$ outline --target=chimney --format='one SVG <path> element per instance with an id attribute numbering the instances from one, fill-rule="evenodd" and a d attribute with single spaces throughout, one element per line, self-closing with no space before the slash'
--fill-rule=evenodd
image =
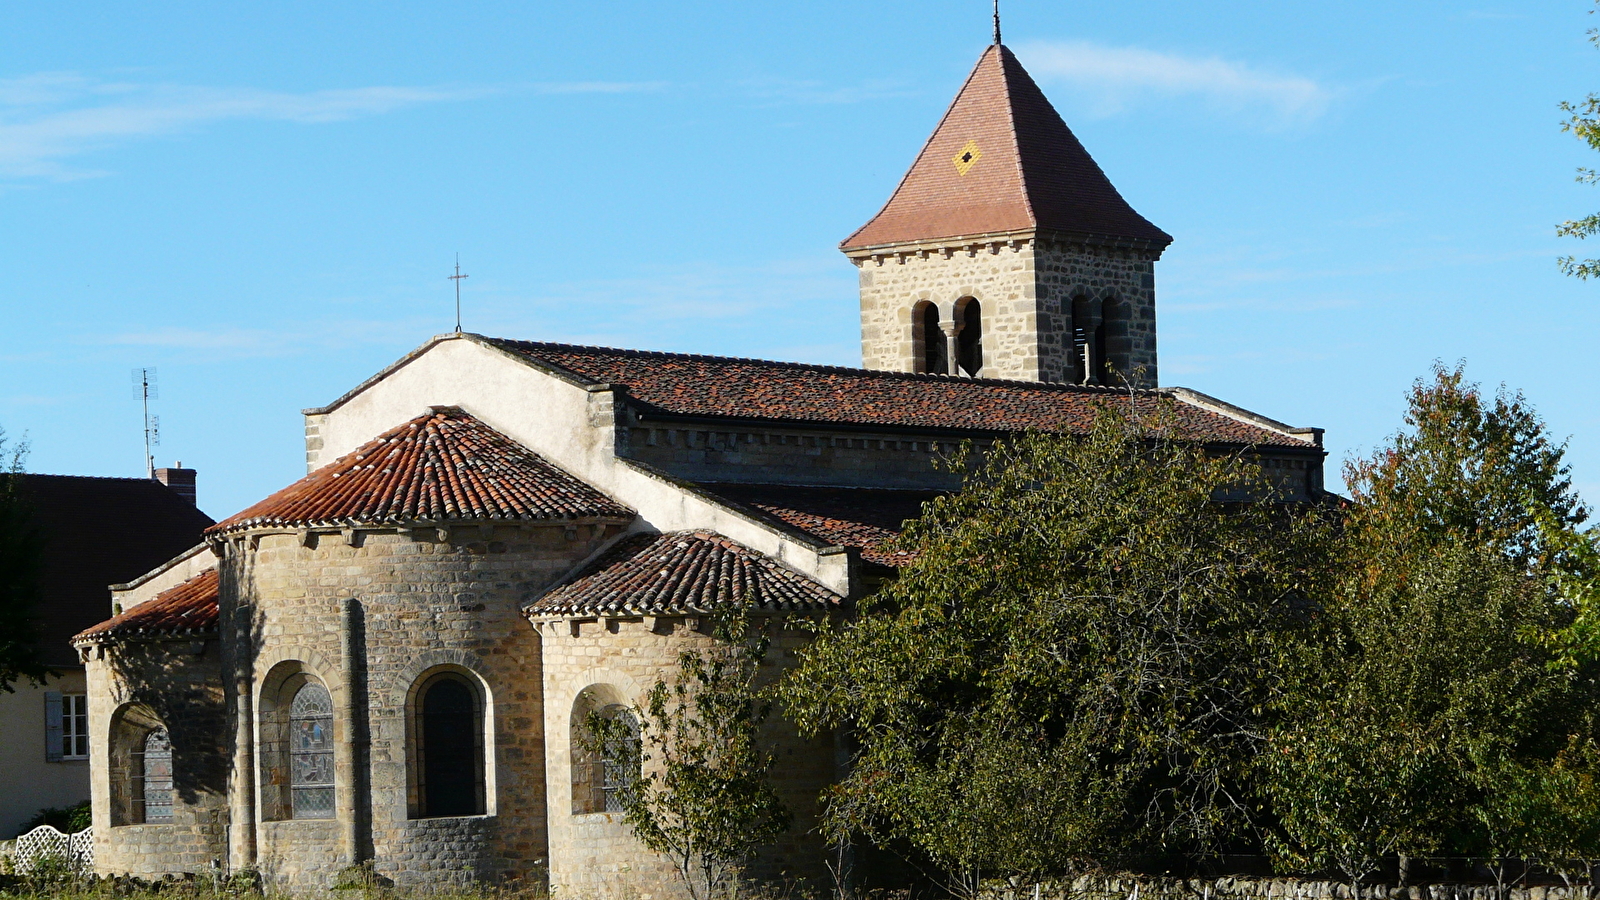
<path id="1" fill-rule="evenodd" d="M 158 468 L 154 470 L 155 479 L 192 504 L 196 504 L 196 482 L 197 470 L 182 468 L 182 464 L 179 460 L 173 468 Z"/>

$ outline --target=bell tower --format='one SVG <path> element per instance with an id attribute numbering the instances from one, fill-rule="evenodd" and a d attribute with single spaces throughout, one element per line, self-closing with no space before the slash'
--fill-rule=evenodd
<path id="1" fill-rule="evenodd" d="M 863 357 L 865 368 L 1051 382 L 1148 386 L 1157 384 L 1154 264 L 1172 238 L 1136 212 L 1119 194 L 1008 48 L 997 41 L 985 51 L 941 121 L 883 209 L 840 245 L 859 270 Z"/>

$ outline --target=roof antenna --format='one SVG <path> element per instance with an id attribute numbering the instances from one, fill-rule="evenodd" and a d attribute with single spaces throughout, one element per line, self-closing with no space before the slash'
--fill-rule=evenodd
<path id="1" fill-rule="evenodd" d="M 1001 38 L 1001 28 L 999 6 L 999 0 L 994 0 L 993 8 L 994 44 L 998 46 L 1002 43 Z"/>
<path id="2" fill-rule="evenodd" d="M 459 263 L 459 253 L 456 253 L 455 274 L 447 277 L 451 280 L 455 282 L 456 302 L 456 322 L 455 333 L 462 333 L 461 316 L 460 291 L 461 280 L 469 276 L 461 273 Z"/>
<path id="3" fill-rule="evenodd" d="M 132 380 L 135 395 L 141 400 L 144 426 L 144 443 L 147 478 L 155 479 L 152 448 L 160 444 L 160 428 L 159 417 L 151 414 L 149 408 L 150 400 L 158 398 L 157 371 L 154 367 L 140 367 L 132 370 Z"/>

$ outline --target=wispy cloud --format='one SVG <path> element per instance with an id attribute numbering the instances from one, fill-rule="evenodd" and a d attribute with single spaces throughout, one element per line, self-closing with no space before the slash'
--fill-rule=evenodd
<path id="1" fill-rule="evenodd" d="M 1249 117 L 1280 127 L 1303 124 L 1322 115 L 1336 96 L 1336 90 L 1309 77 L 1268 71 L 1240 62 L 1214 57 L 1186 56 L 1133 47 L 1112 47 L 1081 41 L 1067 42 L 1033 42 L 1019 46 L 1018 52 L 1036 78 L 1077 87 L 1090 94 L 1103 114 L 1115 113 L 1142 99 L 1197 98 L 1212 108 Z"/>
<path id="2" fill-rule="evenodd" d="M 294 93 L 250 88 L 224 88 L 118 82 L 97 79 L 77 73 L 45 73 L 0 80 L 0 178 L 67 180 L 105 173 L 71 166 L 71 158 L 130 141 L 185 131 L 213 121 L 248 119 L 311 124 L 341 121 L 420 104 L 474 99 L 495 93 L 525 91 L 544 94 L 617 93 L 656 89 L 660 85 L 616 82 L 539 83 L 517 86 L 375 86 Z"/>
<path id="3" fill-rule="evenodd" d="M 751 98 L 774 105 L 831 105 L 870 102 L 907 97 L 916 93 L 908 83 L 898 80 L 876 79 L 852 85 L 833 85 L 817 80 L 762 79 L 745 81 L 740 85 Z"/>

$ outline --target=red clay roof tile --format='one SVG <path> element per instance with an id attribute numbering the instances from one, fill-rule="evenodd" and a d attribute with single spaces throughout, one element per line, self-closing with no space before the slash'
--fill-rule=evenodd
<path id="1" fill-rule="evenodd" d="M 219 583 L 217 569 L 211 568 L 108 620 L 89 628 L 73 637 L 73 643 L 102 641 L 151 636 L 179 636 L 215 632 L 218 620 Z"/>
<path id="2" fill-rule="evenodd" d="M 634 512 L 456 407 L 434 407 L 431 411 L 392 430 L 208 530 L 209 534 L 259 526 L 399 525 L 462 521 L 532 521 L 575 518 L 632 519 Z"/>
<path id="3" fill-rule="evenodd" d="M 742 608 L 773 611 L 807 611 L 839 608 L 842 597 L 762 554 L 713 532 L 687 531 L 654 535 L 635 535 L 622 540 L 575 579 L 549 592 L 523 610 L 528 616 L 703 614 Z"/>
<path id="4" fill-rule="evenodd" d="M 840 245 L 843 250 L 1037 229 L 1071 235 L 1131 240 L 1159 251 L 1171 243 L 1171 237 L 1131 209 L 1008 48 L 994 44 L 983 54 L 946 114 L 884 208 Z M 970 162 L 957 163 L 971 150 L 977 151 Z"/>
<path id="5" fill-rule="evenodd" d="M 864 560 L 892 567 L 904 566 L 913 559 L 910 553 L 892 550 L 886 545 L 903 530 L 904 521 L 921 517 L 923 504 L 940 495 L 933 491 L 718 483 L 700 485 L 706 491 L 834 545 L 860 548 Z"/>
<path id="6" fill-rule="evenodd" d="M 1098 405 L 1126 407 L 1130 402 L 1143 414 L 1169 405 L 1179 439 L 1231 444 L 1314 448 L 1309 442 L 1186 403 L 1161 390 L 1130 391 L 1111 388 L 900 373 L 805 364 L 603 348 L 489 338 L 495 346 L 562 371 L 583 382 L 626 385 L 630 397 L 646 407 L 677 415 L 916 429 L 1001 433 L 1032 430 L 1080 433 L 1092 424 Z"/>

